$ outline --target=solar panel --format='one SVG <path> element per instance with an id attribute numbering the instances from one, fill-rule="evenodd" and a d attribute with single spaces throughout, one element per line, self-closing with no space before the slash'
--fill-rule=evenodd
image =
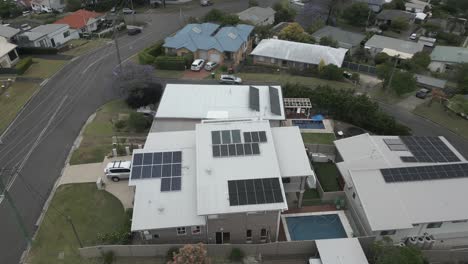
<path id="1" fill-rule="evenodd" d="M 212 144 L 221 144 L 221 140 L 220 131 L 213 131 L 211 132 L 212 136 Z"/>
<path id="2" fill-rule="evenodd" d="M 235 143 L 239 143 L 241 142 L 240 131 L 241 130 L 231 130 L 232 136 L 232 142 Z"/>
<path id="3" fill-rule="evenodd" d="M 280 185 L 278 178 L 267 178 L 263 179 L 239 180 L 228 181 L 228 190 L 230 206 L 248 205 L 255 204 L 278 203 L 283 202 L 283 197 Z"/>
<path id="4" fill-rule="evenodd" d="M 267 137 L 265 131 L 255 131 L 243 132 L 244 143 L 242 144 L 241 134 L 241 130 L 223 130 L 221 131 L 212 131 L 212 151 L 213 157 L 224 157 L 241 156 L 256 155 L 260 154 L 260 148 L 259 143 L 267 142 Z M 175 161 L 181 158 L 178 154 L 173 154 L 173 158 Z"/>
<path id="5" fill-rule="evenodd" d="M 260 142 L 267 142 L 266 132 L 264 131 L 259 131 Z"/>
<path id="6" fill-rule="evenodd" d="M 428 180 L 449 179 L 463 177 L 468 177 L 468 163 L 463 163 L 461 164 L 433 165 L 431 166 L 420 166 L 399 168 L 395 168 L 381 169 L 380 171 L 386 183 L 398 182 L 421 181 Z"/>
<path id="7" fill-rule="evenodd" d="M 252 143 L 252 153 L 256 155 L 260 154 L 259 144 L 257 143 Z"/>
<path id="8" fill-rule="evenodd" d="M 400 138 L 406 146 L 413 156 L 413 160 L 408 157 L 401 157 L 402 162 L 459 162 L 460 160 L 450 149 L 439 137 L 425 137 L 405 136 Z"/>
<path id="9" fill-rule="evenodd" d="M 231 131 L 229 130 L 223 130 L 222 132 L 221 130 L 222 136 L 222 143 L 225 144 L 230 144 L 231 142 Z"/>
<path id="10" fill-rule="evenodd" d="M 281 115 L 281 109 L 279 96 L 278 89 L 273 87 L 269 86 L 269 92 L 270 100 L 271 112 L 277 115 Z"/>
<path id="11" fill-rule="evenodd" d="M 259 98 L 259 89 L 251 86 L 249 88 L 249 106 L 252 110 L 259 111 L 260 111 Z"/>

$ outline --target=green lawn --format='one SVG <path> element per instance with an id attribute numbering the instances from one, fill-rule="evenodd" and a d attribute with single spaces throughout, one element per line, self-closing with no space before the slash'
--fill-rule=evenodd
<path id="1" fill-rule="evenodd" d="M 22 107 L 29 99 L 38 88 L 38 84 L 27 82 L 16 82 L 2 94 L 0 94 L 0 134 L 4 131 L 13 120 Z"/>
<path id="2" fill-rule="evenodd" d="M 328 163 L 315 163 L 313 164 L 314 170 L 319 181 L 322 187 L 325 192 L 329 192 L 340 191 L 341 189 L 338 183 L 338 179 L 340 175 L 340 174 L 335 164 L 330 162 L 330 163 L 326 162 Z"/>
<path id="3" fill-rule="evenodd" d="M 340 88 L 351 89 L 355 86 L 346 82 L 332 81 L 311 77 L 298 76 L 294 76 L 287 74 L 282 73 L 278 74 L 249 73 L 239 73 L 235 74 L 244 80 L 242 81 L 250 81 L 273 82 L 277 82 L 283 85 L 287 83 L 298 83 L 309 86 L 314 87 L 320 86 L 327 85 L 333 88 Z"/>
<path id="4" fill-rule="evenodd" d="M 35 241 L 33 241 L 32 248 L 28 258 L 28 263 L 33 264 L 49 264 L 53 263 L 74 264 L 87 264 L 102 263 L 95 260 L 89 260 L 81 259 L 78 252 L 79 245 L 74 235 L 70 225 L 63 216 L 58 213 L 55 208 L 71 217 L 76 228 L 78 235 L 85 246 L 89 246 L 99 244 L 97 238 L 97 233 L 106 233 L 118 230 L 124 227 L 126 220 L 126 215 L 123 207 L 119 200 L 108 192 L 97 189 L 94 183 L 85 184 L 74 184 L 64 185 L 59 188 L 52 199 L 51 204 L 40 227 Z M 59 259 L 59 255 L 63 255 L 63 259 Z"/>
<path id="5" fill-rule="evenodd" d="M 381 87 L 375 87 L 369 91 L 369 95 L 372 99 L 384 102 L 388 104 L 395 104 L 409 97 L 410 96 L 414 96 L 416 91 L 412 91 L 408 93 L 402 95 L 398 95 L 392 90 L 388 91 L 384 89 Z"/>
<path id="6" fill-rule="evenodd" d="M 315 144 L 326 144 L 333 145 L 333 141 L 336 140 L 335 135 L 332 133 L 301 133 L 304 143 Z"/>
<path id="7" fill-rule="evenodd" d="M 157 69 L 156 71 L 155 69 L 155 75 L 159 78 L 163 78 L 178 79 L 182 77 L 184 73 L 184 71 L 168 70 L 161 70 Z"/>
<path id="8" fill-rule="evenodd" d="M 78 56 L 90 51 L 96 49 L 101 46 L 105 45 L 108 40 L 106 39 L 95 39 L 91 40 L 79 39 L 74 39 L 67 43 L 67 45 L 71 45 L 74 47 L 73 48 L 62 53 L 66 55 L 77 56 Z"/>
<path id="9" fill-rule="evenodd" d="M 50 77 L 65 65 L 67 61 L 61 60 L 49 60 L 37 58 L 33 58 L 33 63 L 29 68 L 22 76 L 25 77 L 37 78 L 41 78 L 45 79 Z"/>
<path id="10" fill-rule="evenodd" d="M 444 107 L 438 102 L 433 102 L 431 106 L 428 106 L 427 103 L 422 104 L 415 108 L 414 113 L 429 119 L 436 123 L 437 123 L 447 128 L 461 136 L 468 139 L 468 120 L 465 120 L 458 116 L 454 113 L 450 111 L 445 111 Z"/>
<path id="11" fill-rule="evenodd" d="M 70 162 L 71 165 L 89 163 L 102 162 L 105 156 L 111 152 L 112 148 L 112 136 L 139 136 L 144 137 L 148 133 L 132 133 L 126 130 L 117 131 L 113 125 L 113 123 L 120 119 L 126 119 L 133 110 L 129 108 L 123 100 L 116 100 L 106 104 L 97 110 L 96 115 L 93 121 L 87 125 L 83 133 L 83 138 L 78 148 L 73 153 Z"/>

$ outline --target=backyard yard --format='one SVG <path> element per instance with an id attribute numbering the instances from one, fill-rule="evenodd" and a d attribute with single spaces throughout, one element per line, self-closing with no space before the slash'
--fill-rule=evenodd
<path id="1" fill-rule="evenodd" d="M 340 176 L 338 169 L 335 164 L 331 162 L 326 162 L 328 163 L 313 163 L 314 170 L 318 179 L 318 180 L 324 191 L 325 192 L 329 192 L 340 191 L 341 189 L 339 185 L 338 180 Z"/>
<path id="2" fill-rule="evenodd" d="M 124 227 L 127 219 L 123 206 L 117 198 L 105 191 L 97 189 L 94 183 L 87 184 L 72 184 L 60 186 L 53 198 L 50 206 L 40 227 L 36 238 L 33 242 L 27 263 L 34 264 L 49 264 L 53 263 L 76 264 L 97 264 L 103 261 L 82 259 L 78 252 L 79 244 L 76 239 L 69 223 L 61 213 L 62 212 L 71 218 L 81 241 L 85 246 L 89 246 L 99 244 L 97 236 L 100 233 L 107 233 L 116 231 Z"/>
<path id="3" fill-rule="evenodd" d="M 14 82 L 13 85 L 4 92 L 0 94 L 0 135 L 14 119 L 23 106 L 30 98 L 39 87 L 37 84 L 30 82 Z"/>
<path id="4" fill-rule="evenodd" d="M 297 83 L 312 87 L 322 86 L 327 85 L 334 88 L 352 89 L 356 87 L 353 84 L 345 82 L 333 81 L 311 77 L 295 76 L 283 73 L 279 74 L 272 74 L 250 73 L 239 73 L 235 75 L 239 77 L 244 81 L 248 81 L 269 82 L 279 83 L 283 85 L 287 83 Z"/>
<path id="5" fill-rule="evenodd" d="M 304 143 L 309 144 L 324 144 L 333 145 L 333 141 L 337 139 L 333 133 L 301 133 Z"/>

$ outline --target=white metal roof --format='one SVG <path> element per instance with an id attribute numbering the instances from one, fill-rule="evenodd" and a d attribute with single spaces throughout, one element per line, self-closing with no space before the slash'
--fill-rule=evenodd
<path id="1" fill-rule="evenodd" d="M 255 24 L 258 24 L 263 22 L 267 19 L 274 16 L 275 12 L 271 7 L 267 7 L 265 8 L 257 6 L 253 6 L 237 14 L 240 20 L 247 21 L 249 21 Z"/>
<path id="2" fill-rule="evenodd" d="M 7 41 L 6 38 L 2 37 L 0 37 L 0 57 L 2 57 L 9 53 L 9 52 L 13 50 L 18 46 L 13 44 L 12 44 Z"/>
<path id="3" fill-rule="evenodd" d="M 196 124 L 197 158 L 197 211 L 199 215 L 205 215 L 244 212 L 278 210 L 287 210 L 287 205 L 283 187 L 281 180 L 280 168 L 278 164 L 277 155 L 269 122 L 265 120 L 261 121 L 216 122 Z M 229 206 L 228 185 L 228 180 L 260 179 L 263 178 L 279 178 L 284 201 L 280 203 L 234 206 Z M 228 130 L 233 130 L 240 129 L 241 133 L 251 131 L 266 131 L 267 142 L 260 144 L 260 155 L 255 155 L 239 157 L 218 157 L 214 158 L 212 154 L 212 144 L 211 131 Z"/>
<path id="4" fill-rule="evenodd" d="M 379 169 L 387 168 L 439 165 L 447 163 L 406 163 L 401 161 L 400 156 L 411 156 L 410 151 L 391 151 L 382 139 L 396 139 L 396 136 L 371 136 L 367 133 L 357 136 L 335 141 L 336 146 L 344 161 L 337 164 L 348 186 L 354 187 L 358 195 L 371 228 L 375 231 L 386 230 L 412 228 L 412 224 L 416 224 L 441 221 L 448 221 L 468 219 L 468 206 L 465 202 L 466 198 L 466 186 L 468 186 L 468 178 L 463 178 L 406 182 L 386 183 Z M 444 138 L 440 138 L 462 162 L 466 162 L 465 158 Z"/>
<path id="5" fill-rule="evenodd" d="M 342 65 L 347 49 L 324 46 L 283 40 L 275 39 L 263 39 L 251 53 L 250 55 L 266 57 L 296 62 L 319 65 L 322 60 L 326 64 L 333 64 L 339 67 Z"/>
<path id="6" fill-rule="evenodd" d="M 319 252 L 321 261 L 324 264 L 368 264 L 367 259 L 359 242 L 357 238 L 342 238 L 338 239 L 334 239 L 318 240 L 316 242 L 317 248 Z"/>
<path id="7" fill-rule="evenodd" d="M 129 185 L 135 185 L 135 196 L 131 231 L 167 228 L 185 226 L 205 225 L 205 218 L 197 215 L 196 190 L 196 168 L 195 145 L 195 131 L 181 131 L 176 132 L 149 133 L 148 137 L 143 150 L 135 150 L 135 153 L 165 151 L 182 151 L 182 187 L 181 191 L 160 192 L 160 187 L 161 179 L 156 179 L 130 180 Z"/>
<path id="8" fill-rule="evenodd" d="M 201 85 L 179 84 L 167 84 L 156 114 L 156 118 L 175 118 L 198 119 L 217 118 L 219 117 L 232 119 L 235 118 L 260 118 L 270 120 L 285 120 L 283 105 L 283 98 L 280 86 L 273 86 L 279 90 L 279 98 L 281 111 L 282 115 L 277 115 L 271 112 L 270 98 L 268 86 L 253 86 L 259 89 L 259 97 L 260 113 L 249 108 L 249 85 Z"/>
<path id="9" fill-rule="evenodd" d="M 281 176 L 284 177 L 313 176 L 314 174 L 312 170 L 306 153 L 304 144 L 298 126 L 293 126 L 291 127 L 280 127 L 272 128 L 273 139 L 280 168 Z"/>

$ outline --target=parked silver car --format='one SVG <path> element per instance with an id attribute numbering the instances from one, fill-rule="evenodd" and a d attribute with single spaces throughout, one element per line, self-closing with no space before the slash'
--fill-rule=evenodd
<path id="1" fill-rule="evenodd" d="M 221 75 L 219 82 L 223 84 L 240 84 L 242 83 L 242 79 L 233 75 Z"/>
<path id="2" fill-rule="evenodd" d="M 202 69 L 205 62 L 203 59 L 196 59 L 192 64 L 191 66 L 191 70 L 194 71 L 200 71 Z"/>
<path id="3" fill-rule="evenodd" d="M 105 169 L 104 168 L 104 173 L 108 179 L 113 180 L 111 181 L 117 182 L 121 180 L 129 179 L 130 175 L 131 167 L 131 161 L 115 161 L 108 163 Z"/>

